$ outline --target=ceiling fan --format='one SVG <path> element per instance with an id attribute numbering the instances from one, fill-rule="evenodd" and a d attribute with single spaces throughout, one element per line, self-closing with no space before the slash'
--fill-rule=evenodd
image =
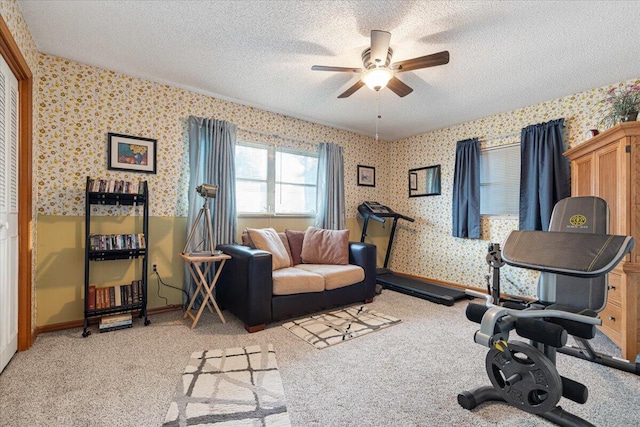
<path id="1" fill-rule="evenodd" d="M 389 47 L 391 35 L 388 31 L 371 30 L 371 47 L 366 49 L 362 53 L 363 68 L 356 68 L 314 65 L 311 70 L 326 71 L 361 73 L 361 77 L 354 85 L 338 96 L 338 98 L 347 98 L 366 84 L 369 88 L 378 91 L 386 86 L 400 97 L 404 97 L 414 90 L 397 78 L 395 74 L 403 72 L 447 64 L 449 60 L 449 52 L 445 51 L 412 59 L 391 63 L 393 50 Z"/>

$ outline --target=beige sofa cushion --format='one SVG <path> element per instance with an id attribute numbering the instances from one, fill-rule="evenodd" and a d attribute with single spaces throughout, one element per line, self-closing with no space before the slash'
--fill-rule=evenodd
<path id="1" fill-rule="evenodd" d="M 333 230 L 321 229 L 314 227 L 310 227 L 306 230 L 303 242 L 301 256 L 303 263 L 310 264 L 328 264 L 347 265 L 349 262 L 349 230 Z"/>
<path id="2" fill-rule="evenodd" d="M 341 265 L 319 264 L 300 264 L 295 267 L 295 269 L 305 270 L 305 271 L 318 274 L 324 278 L 324 289 L 330 290 L 351 285 L 363 281 L 365 277 L 364 269 L 356 265 Z"/>
<path id="3" fill-rule="evenodd" d="M 286 295 L 302 293 L 321 292 L 325 290 L 325 279 L 320 275 L 313 272 L 303 270 L 296 267 L 287 267 L 272 272 L 273 286 L 273 295 Z"/>
<path id="4" fill-rule="evenodd" d="M 272 253 L 272 269 L 273 271 L 291 266 L 291 258 L 288 251 L 279 235 L 273 228 L 257 229 L 247 228 L 247 233 L 253 247 Z"/>

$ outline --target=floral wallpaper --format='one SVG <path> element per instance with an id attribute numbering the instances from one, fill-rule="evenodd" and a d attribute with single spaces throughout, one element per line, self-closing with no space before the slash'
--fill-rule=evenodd
<path id="1" fill-rule="evenodd" d="M 480 139 L 482 148 L 520 142 L 520 130 L 529 125 L 565 117 L 565 143 L 569 149 L 584 141 L 588 130 L 596 127 L 607 106 L 601 102 L 611 88 L 640 83 L 640 80 L 630 80 L 545 102 L 539 104 L 401 140 L 387 143 L 388 150 L 379 161 L 384 175 L 380 182 L 387 183 L 382 193 L 386 195 L 384 202 L 395 210 L 416 219 L 414 223 L 404 223 L 397 233 L 390 265 L 393 270 L 461 285 L 482 287 L 486 286 L 485 275 L 489 274 L 485 259 L 489 242 L 501 243 L 510 231 L 519 227 L 517 218 L 483 217 L 481 238 L 477 240 L 455 238 L 451 236 L 452 220 L 452 192 L 455 156 L 455 146 L 457 141 L 475 137 Z M 442 167 L 442 195 L 409 199 L 406 193 L 408 169 L 438 164 Z M 530 297 L 535 297 L 536 274 L 519 269 L 504 267 L 501 271 L 503 292 Z"/>
<path id="2" fill-rule="evenodd" d="M 151 192 L 150 215 L 170 217 L 186 216 L 188 175 L 186 121 L 190 114 L 231 121 L 239 127 L 239 139 L 271 143 L 294 148 L 314 150 L 317 143 L 325 141 L 337 143 L 344 147 L 345 163 L 346 212 L 348 218 L 355 218 L 357 205 L 364 200 L 377 200 L 404 214 L 416 218 L 416 222 L 400 224 L 389 267 L 401 272 L 467 286 L 485 287 L 488 268 L 485 261 L 488 242 L 502 242 L 510 230 L 517 228 L 517 218 L 483 218 L 481 240 L 451 238 L 451 206 L 455 145 L 457 141 L 477 136 L 484 147 L 519 142 L 520 130 L 528 125 L 565 117 L 567 148 L 583 142 L 587 129 L 595 127 L 605 107 L 601 102 L 610 88 L 627 82 L 611 85 L 394 142 L 377 142 L 369 137 L 249 107 L 44 54 L 39 54 L 36 154 L 37 212 L 42 215 L 84 215 L 84 183 L 87 177 L 130 179 L 148 179 Z M 113 132 L 157 139 L 158 174 L 150 175 L 106 170 L 107 132 Z M 409 199 L 407 193 L 407 169 L 437 164 L 442 165 L 442 195 Z M 522 270 L 505 267 L 502 271 L 504 293 L 533 297 L 535 293 L 535 275 Z M 376 167 L 376 188 L 356 186 L 356 168 L 358 164 Z M 104 208 L 104 214 L 114 214 L 113 208 Z"/>
<path id="3" fill-rule="evenodd" d="M 37 119 L 40 124 L 37 141 L 37 210 L 40 215 L 84 215 L 84 189 L 87 176 L 109 179 L 148 180 L 151 200 L 150 216 L 187 216 L 187 185 L 189 176 L 187 131 L 186 124 L 190 115 L 227 120 L 236 124 L 239 129 L 238 138 L 307 150 L 316 150 L 318 142 L 334 142 L 344 147 L 347 195 L 347 215 L 355 218 L 356 207 L 366 196 L 366 190 L 356 185 L 356 167 L 358 163 L 375 165 L 385 146 L 368 137 L 245 106 L 48 55 L 40 54 L 38 62 L 41 74 L 38 87 L 40 101 L 36 107 Z M 157 139 L 157 174 L 146 174 L 107 170 L 107 132 Z M 118 208 L 104 207 L 101 214 L 114 214 Z"/>

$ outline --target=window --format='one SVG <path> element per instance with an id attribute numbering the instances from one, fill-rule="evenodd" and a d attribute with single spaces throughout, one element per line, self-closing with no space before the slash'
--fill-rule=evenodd
<path id="1" fill-rule="evenodd" d="M 520 144 L 513 144 L 505 146 L 488 148 L 481 151 L 480 162 L 480 215 L 518 215 L 519 211 L 520 181 L 520 166 L 521 162 L 520 151 Z"/>
<path id="2" fill-rule="evenodd" d="M 254 144 L 237 144 L 236 149 L 236 192 L 237 210 L 239 214 L 315 215 L 316 200 L 317 154 Z"/>

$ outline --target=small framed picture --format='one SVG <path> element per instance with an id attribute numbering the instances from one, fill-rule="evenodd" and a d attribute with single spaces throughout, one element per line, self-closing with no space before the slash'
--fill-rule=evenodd
<path id="1" fill-rule="evenodd" d="M 375 187 L 375 167 L 365 166 L 361 165 L 357 165 L 357 186 L 364 186 Z"/>
<path id="2" fill-rule="evenodd" d="M 112 133 L 108 133 L 108 170 L 122 170 L 156 174 L 156 148 L 157 140 L 153 139 L 132 136 Z"/>

